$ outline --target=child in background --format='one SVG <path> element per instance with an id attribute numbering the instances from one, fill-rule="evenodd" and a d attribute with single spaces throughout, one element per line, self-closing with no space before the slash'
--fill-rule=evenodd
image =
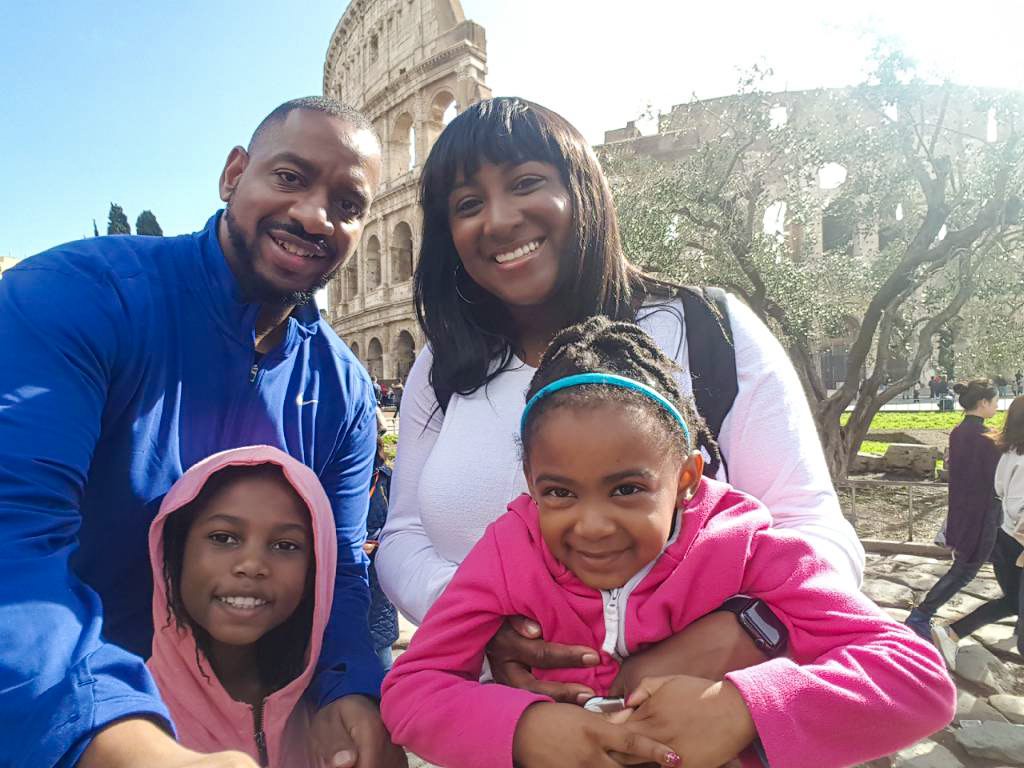
<path id="1" fill-rule="evenodd" d="M 771 528 L 771 516 L 759 502 L 723 483 L 702 477 L 703 457 L 694 447 L 705 426 L 676 386 L 671 363 L 637 326 L 596 317 L 562 332 L 551 342 L 531 383 L 521 429 L 524 468 L 530 493 L 514 500 L 467 557 L 384 682 L 381 713 L 395 740 L 429 761 L 452 768 L 507 766 L 616 766 L 617 761 L 713 768 L 739 755 L 755 760 L 748 748 L 757 738 L 771 766 L 818 768 L 852 765 L 894 752 L 946 726 L 955 711 L 955 690 L 935 649 L 851 589 L 797 534 Z M 523 615 L 539 623 L 545 640 L 601 649 L 599 663 L 588 668 L 533 669 L 537 678 L 580 683 L 608 696 L 622 659 L 677 632 L 738 594 L 761 598 L 788 630 L 789 655 L 728 674 L 723 682 L 680 676 L 647 680 L 625 700 L 626 709 L 612 719 L 523 690 L 479 682 L 486 645 L 507 616 Z"/>
<path id="2" fill-rule="evenodd" d="M 314 472 L 275 447 L 253 446 L 220 452 L 193 466 L 171 487 L 151 527 L 149 545 L 154 580 L 154 652 L 148 664 L 176 726 L 181 744 L 201 752 L 238 750 L 272 768 L 313 768 L 319 765 L 308 750 L 310 710 L 302 697 L 313 675 L 333 597 L 337 543 L 330 503 Z"/>
<path id="3" fill-rule="evenodd" d="M 375 650 L 385 672 L 391 669 L 393 662 L 392 647 L 399 635 L 397 611 L 380 586 L 374 563 L 381 533 L 387 520 L 392 472 L 386 461 L 383 438 L 387 431 L 382 410 L 377 408 L 378 436 L 367 521 L 367 538 L 363 548 L 370 559 L 369 579 L 371 602 L 369 612 L 370 631 Z"/>

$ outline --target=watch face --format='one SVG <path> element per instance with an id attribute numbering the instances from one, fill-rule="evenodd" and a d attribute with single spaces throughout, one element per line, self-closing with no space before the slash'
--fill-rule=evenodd
<path id="1" fill-rule="evenodd" d="M 782 634 L 775 616 L 769 612 L 759 600 L 747 609 L 744 613 L 750 627 L 762 638 L 769 649 L 778 649 L 782 640 Z"/>

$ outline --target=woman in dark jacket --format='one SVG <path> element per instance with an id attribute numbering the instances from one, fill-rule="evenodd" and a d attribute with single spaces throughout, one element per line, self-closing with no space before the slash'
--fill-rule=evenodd
<path id="1" fill-rule="evenodd" d="M 936 583 L 917 607 L 912 610 L 905 623 L 925 639 L 931 638 L 931 620 L 936 612 L 975 577 L 992 552 L 1000 519 L 1001 509 L 995 496 L 994 475 L 1001 453 L 987 434 L 983 421 L 995 415 L 998 402 L 998 391 L 989 380 L 974 380 L 966 384 L 955 384 L 954 389 L 965 412 L 964 420 L 949 434 L 949 456 L 948 513 L 945 543 L 954 550 L 953 566 Z"/>

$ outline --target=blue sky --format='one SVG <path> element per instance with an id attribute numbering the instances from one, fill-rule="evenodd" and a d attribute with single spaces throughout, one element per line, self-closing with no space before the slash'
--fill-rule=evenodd
<path id="1" fill-rule="evenodd" d="M 306 0 L 293 4 L 235 0 L 156 2 L 41 0 L 6 3 L 0 35 L 0 151 L 5 172 L 0 189 L 0 255 L 23 257 L 60 242 L 91 234 L 93 217 L 103 232 L 110 201 L 121 203 L 133 225 L 140 210 L 151 208 L 169 235 L 196 230 L 219 205 L 216 181 L 229 148 L 246 139 L 262 115 L 287 98 L 320 92 L 324 53 L 346 1 Z M 834 0 L 708 4 L 667 0 L 461 0 L 466 15 L 487 28 L 490 84 L 496 94 L 520 94 L 559 110 L 597 143 L 606 129 L 622 126 L 649 105 L 663 110 L 689 99 L 729 93 L 740 69 L 762 60 L 775 67 L 777 88 L 829 86 L 855 82 L 865 69 L 867 53 L 877 36 L 895 37 L 933 72 L 976 84 L 1024 88 L 1024 48 L 1018 41 L 1024 25 L 1024 4 L 1016 0 L 986 0 L 969 5 L 949 0 L 894 5 L 888 0 Z"/>

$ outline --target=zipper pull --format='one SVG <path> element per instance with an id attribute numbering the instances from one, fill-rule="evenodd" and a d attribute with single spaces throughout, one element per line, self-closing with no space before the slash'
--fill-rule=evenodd
<path id="1" fill-rule="evenodd" d="M 257 375 L 259 371 L 259 363 L 254 363 L 250 370 L 250 375 L 249 382 L 254 383 L 256 379 Z"/>

